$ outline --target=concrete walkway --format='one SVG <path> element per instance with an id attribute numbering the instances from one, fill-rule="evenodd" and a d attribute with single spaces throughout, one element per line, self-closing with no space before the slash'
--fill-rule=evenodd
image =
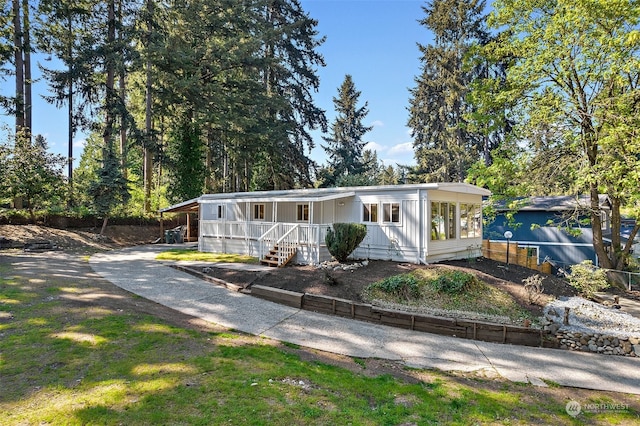
<path id="1" fill-rule="evenodd" d="M 154 260 L 156 254 L 171 247 L 166 245 L 136 247 L 94 255 L 89 261 L 94 271 L 121 288 L 184 313 L 236 330 L 316 349 L 354 357 L 396 360 L 415 368 L 435 368 L 447 371 L 479 371 L 491 375 L 499 375 L 510 380 L 545 386 L 544 380 L 572 387 L 640 394 L 640 358 L 635 358 L 498 344 L 442 336 L 390 327 L 300 310 L 230 291 L 169 267 L 166 262 Z"/>

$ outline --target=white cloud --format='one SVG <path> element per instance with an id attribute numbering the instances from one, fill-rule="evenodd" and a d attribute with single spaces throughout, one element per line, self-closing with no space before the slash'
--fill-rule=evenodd
<path id="1" fill-rule="evenodd" d="M 86 140 L 84 139 L 80 139 L 82 140 L 77 140 L 73 142 L 73 147 L 80 148 L 84 148 L 86 145 Z"/>
<path id="2" fill-rule="evenodd" d="M 380 120 L 374 120 L 370 125 L 374 127 L 383 127 L 384 125 L 384 123 Z"/>
<path id="3" fill-rule="evenodd" d="M 412 153 L 413 151 L 413 143 L 411 142 L 406 142 L 408 143 L 404 143 L 396 145 L 390 148 L 388 152 L 390 154 L 401 154 Z"/>
<path id="4" fill-rule="evenodd" d="M 386 151 L 387 149 L 388 148 L 375 142 L 369 142 L 363 147 L 365 151 L 366 150 L 373 150 L 379 152 Z"/>

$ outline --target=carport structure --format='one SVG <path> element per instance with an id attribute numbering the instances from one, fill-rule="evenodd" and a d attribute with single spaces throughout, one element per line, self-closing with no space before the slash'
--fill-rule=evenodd
<path id="1" fill-rule="evenodd" d="M 186 213 L 186 235 L 184 235 L 184 241 L 189 242 L 198 241 L 198 223 L 199 207 L 198 198 L 196 198 L 160 210 L 160 226 L 161 238 L 164 238 L 164 226 L 163 213 Z M 195 232 L 192 232 L 193 225 L 192 215 L 195 215 Z"/>

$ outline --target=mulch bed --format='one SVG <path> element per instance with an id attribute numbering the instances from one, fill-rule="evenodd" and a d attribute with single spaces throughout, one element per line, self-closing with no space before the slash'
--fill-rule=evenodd
<path id="1" fill-rule="evenodd" d="M 536 304 L 529 304 L 528 297 L 524 289 L 523 280 L 539 272 L 515 265 L 510 265 L 507 269 L 505 264 L 484 258 L 469 261 L 465 260 L 444 262 L 432 265 L 420 265 L 387 261 L 370 261 L 367 265 L 352 271 L 336 270 L 326 270 L 307 265 L 291 265 L 281 268 L 274 268 L 265 272 L 238 271 L 204 265 L 191 267 L 199 272 L 232 283 L 247 289 L 256 284 L 298 292 L 329 296 L 359 302 L 363 301 L 361 295 L 365 287 L 372 283 L 390 276 L 406 273 L 419 268 L 432 268 L 436 266 L 442 266 L 474 273 L 482 280 L 507 292 L 515 299 L 517 303 L 537 316 L 542 315 L 542 308 L 552 297 L 577 295 L 576 291 L 564 279 L 551 275 L 540 274 L 543 278 L 544 294 Z"/>

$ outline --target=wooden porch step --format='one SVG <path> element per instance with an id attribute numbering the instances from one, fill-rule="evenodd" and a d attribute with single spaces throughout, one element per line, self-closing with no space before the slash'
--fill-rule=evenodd
<path id="1" fill-rule="evenodd" d="M 284 261 L 282 265 L 278 265 L 278 247 L 274 246 L 260 261 L 260 263 L 266 265 L 274 267 L 280 267 L 284 266 L 295 256 L 296 252 L 295 248 L 290 249 L 288 255 Z"/>

